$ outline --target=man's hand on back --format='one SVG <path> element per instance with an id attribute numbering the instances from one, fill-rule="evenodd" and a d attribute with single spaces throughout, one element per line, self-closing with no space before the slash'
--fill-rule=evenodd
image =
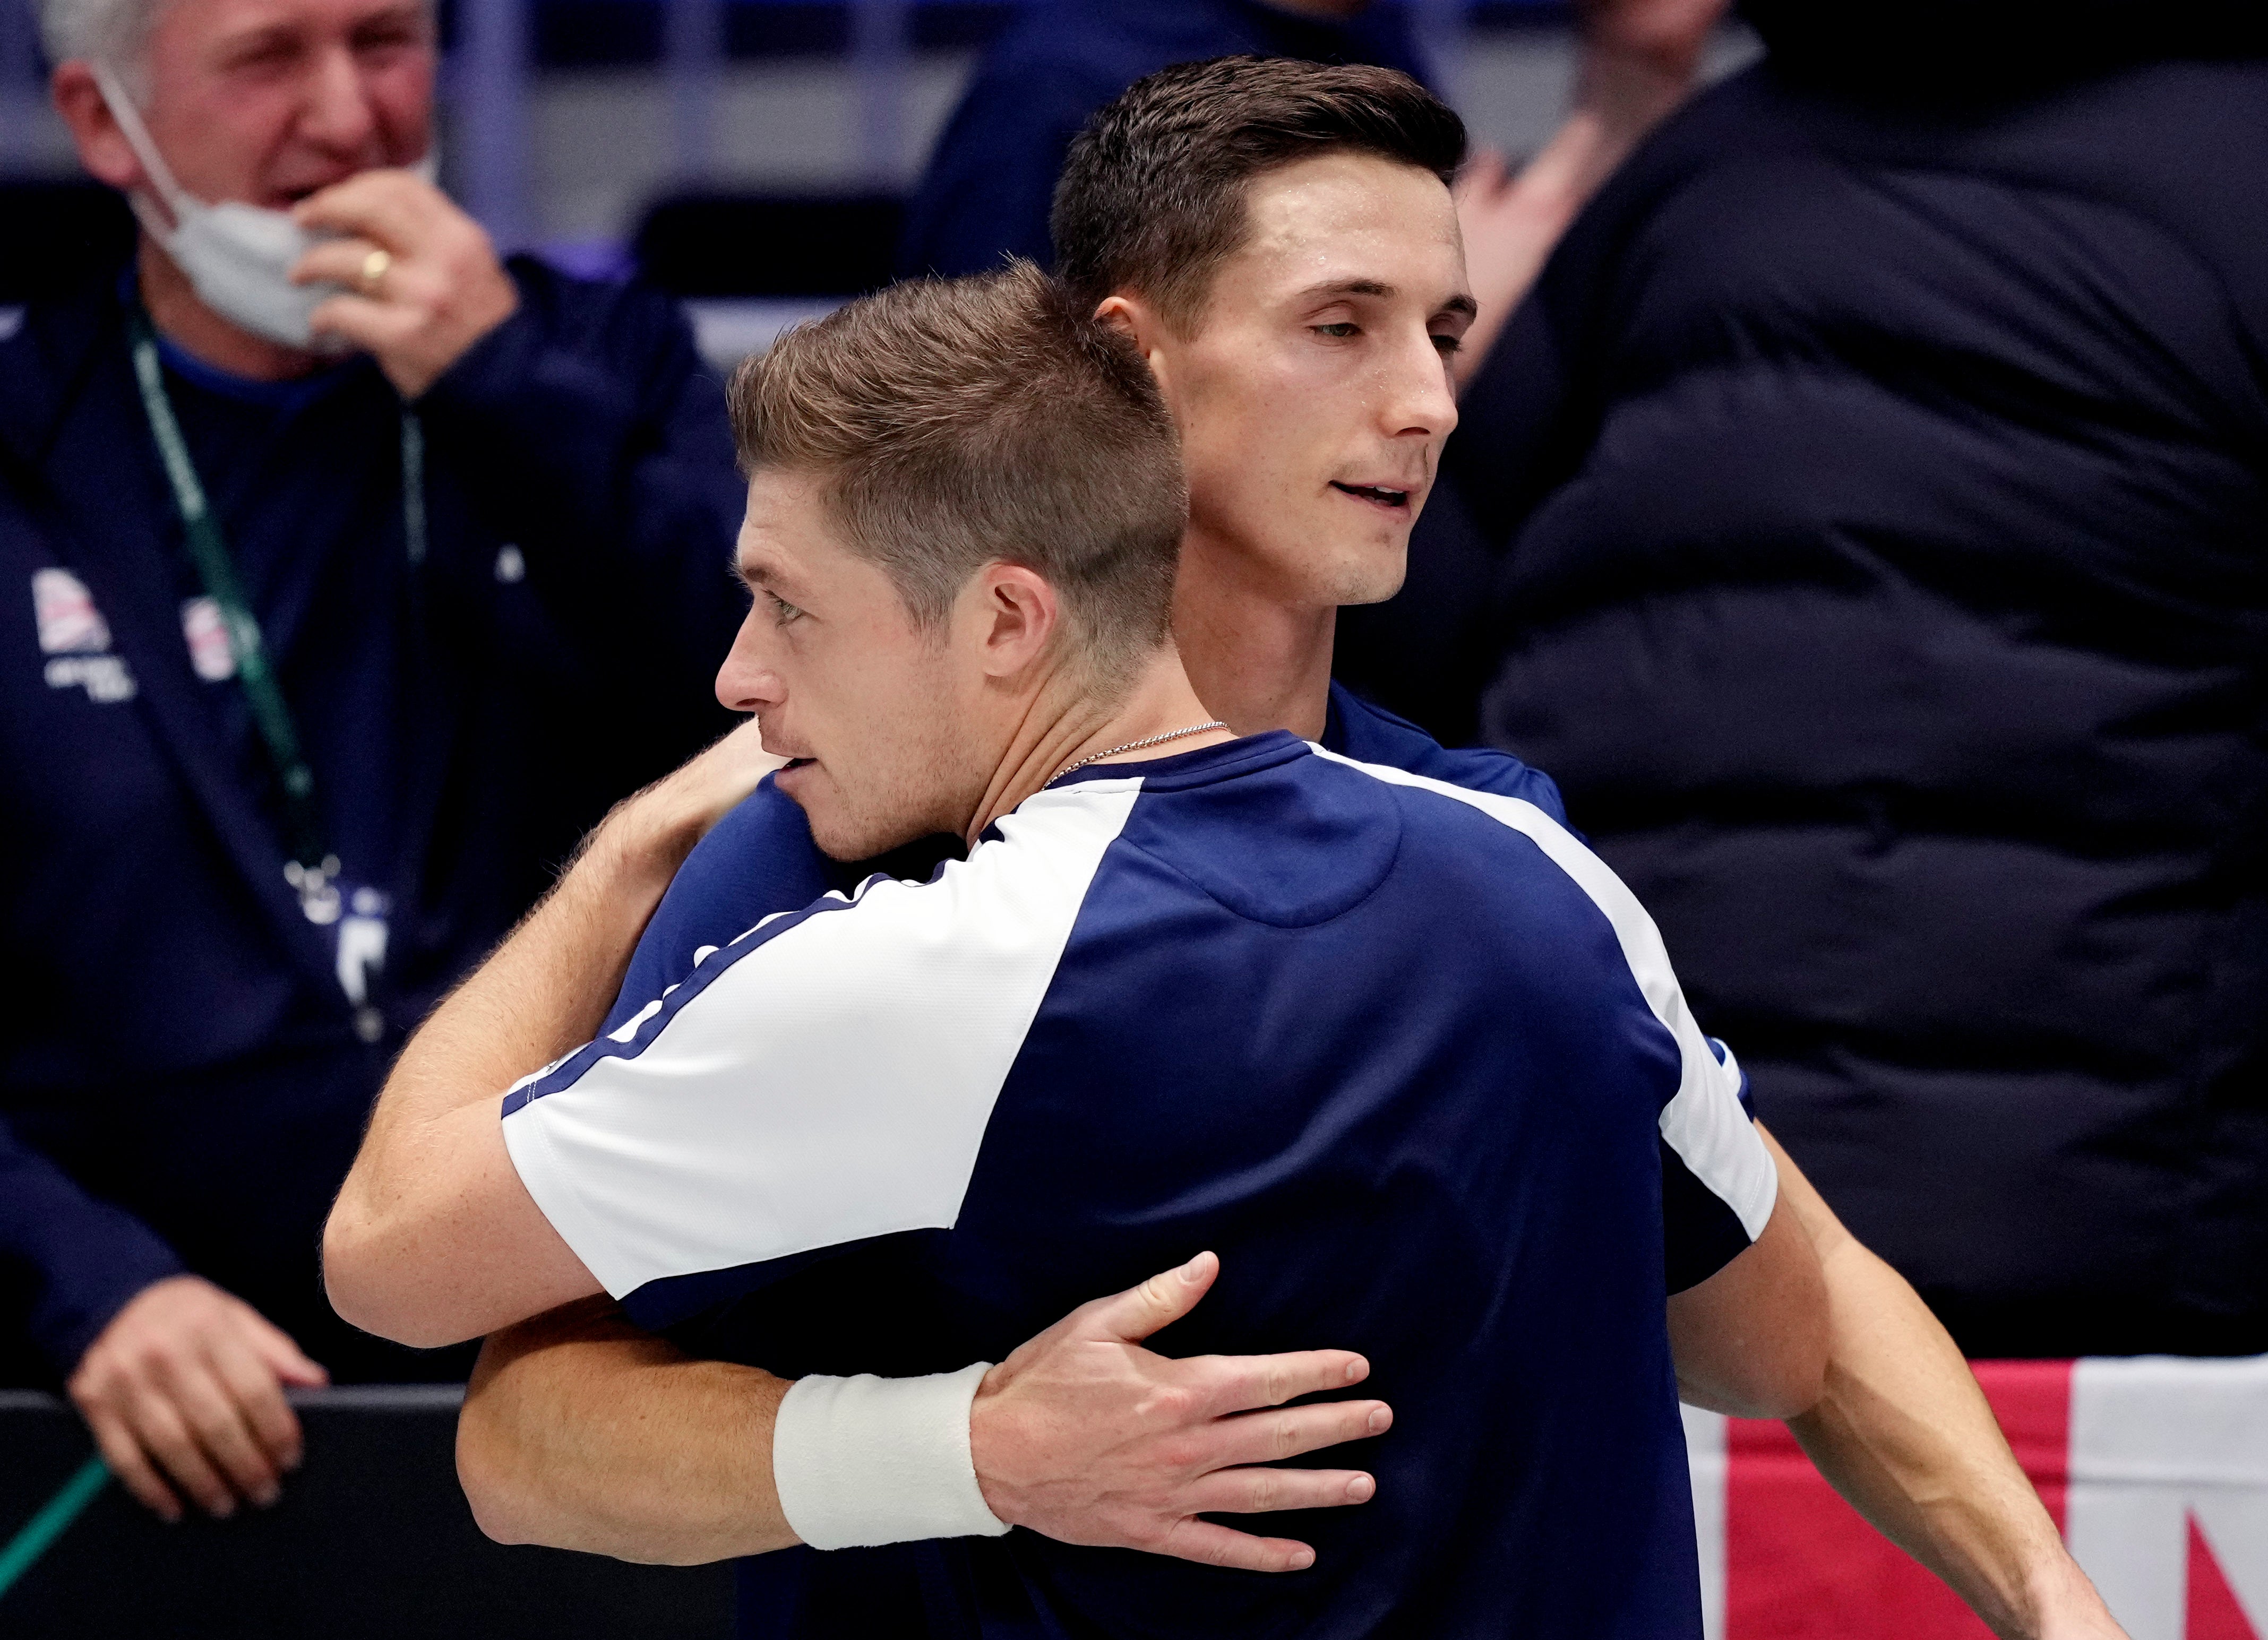
<path id="1" fill-rule="evenodd" d="M 437 188 L 405 170 L 379 170 L 360 173 L 304 200 L 294 213 L 305 227 L 347 236 L 310 249 L 293 272 L 298 282 L 330 281 L 351 291 L 317 307 L 310 320 L 317 335 L 332 335 L 371 353 L 405 400 L 419 397 L 478 341 L 518 309 L 519 290 L 503 268 L 486 232 Z"/>
<path id="2" fill-rule="evenodd" d="M 66 1386 L 111 1469 L 136 1498 L 169 1522 L 180 1517 L 180 1492 L 217 1518 L 232 1514 L 240 1499 L 266 1506 L 279 1496 L 281 1476 L 301 1461 L 302 1431 L 283 1394 L 284 1386 L 315 1386 L 328 1383 L 327 1372 L 251 1306 L 200 1277 L 182 1275 L 155 1283 L 129 1300 L 86 1350 Z"/>
<path id="3" fill-rule="evenodd" d="M 1023 1345 L 986 1374 L 970 1412 L 971 1456 L 987 1504 L 1000 1519 L 1070 1543 L 1129 1548 L 1247 1570 L 1294 1571 L 1313 1564 L 1313 1549 L 1294 1541 L 1259 1538 L 1196 1518 L 1201 1513 L 1270 1512 L 1365 1503 L 1375 1490 L 1373 1476 L 1356 1470 L 1259 1467 L 1329 1445 L 1383 1433 L 1392 1423 L 1389 1408 L 1373 1399 L 1285 1407 L 1297 1396 L 1343 1390 L 1368 1376 L 1368 1363 L 1349 1351 L 1325 1350 L 1256 1357 L 1167 1358 L 1139 1347 L 1139 1342 L 1189 1313 L 1218 1276 L 1219 1259 L 1205 1253 L 1182 1268 L 1083 1307 Z"/>

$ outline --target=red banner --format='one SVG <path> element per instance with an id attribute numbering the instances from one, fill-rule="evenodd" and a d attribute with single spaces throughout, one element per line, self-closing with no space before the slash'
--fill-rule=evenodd
<path id="1" fill-rule="evenodd" d="M 2013 1448 L 2080 1562 L 2134 1640 L 2268 1640 L 2268 1359 L 2211 1361 L 2154 1360 L 1978 1364 L 1977 1375 Z M 1688 1413 L 1708 1624 L 1712 1640 L 1990 1640 L 1990 1632 L 1943 1585 L 1880 1536 L 1821 1478 L 1784 1425 Z"/>

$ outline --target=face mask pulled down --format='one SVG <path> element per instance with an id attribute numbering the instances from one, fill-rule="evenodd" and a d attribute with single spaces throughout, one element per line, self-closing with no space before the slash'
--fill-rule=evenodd
<path id="1" fill-rule="evenodd" d="M 153 202 L 137 192 L 131 200 L 136 214 L 209 307 L 244 330 L 284 346 L 324 352 L 347 352 L 348 343 L 312 333 L 310 316 L 325 300 L 347 292 L 347 287 L 327 282 L 294 285 L 289 273 L 310 247 L 338 235 L 310 232 L 288 214 L 239 201 L 203 202 L 181 188 L 158 151 L 119 77 L 107 63 L 96 63 L 95 75 L 104 99 L 173 221 L 169 227 Z M 434 160 L 431 153 L 413 169 L 431 180 Z"/>

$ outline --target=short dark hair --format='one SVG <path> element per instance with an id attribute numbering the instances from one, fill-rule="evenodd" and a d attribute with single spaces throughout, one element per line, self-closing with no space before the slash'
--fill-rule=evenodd
<path id="1" fill-rule="evenodd" d="M 1100 326 L 1033 263 L 1020 260 L 981 276 L 901 283 L 785 333 L 769 352 L 739 366 L 727 390 L 732 423 L 744 471 L 772 467 L 814 474 L 847 545 L 884 569 L 917 624 L 939 622 L 970 576 L 989 561 L 1013 562 L 1038 572 L 1057 590 L 1094 677 L 1116 683 L 1166 640 L 1187 498 L 1176 430 L 1145 363 L 1128 341 Z"/>
<path id="2" fill-rule="evenodd" d="M 1362 65 L 1324 65 L 1288 59 L 1236 56 L 1169 67 L 1142 79 L 1094 116 L 1072 144 L 1054 196 L 1051 225 L 1058 276 L 1088 311 L 1115 291 L 1138 291 L 1184 328 L 1200 314 L 1215 270 L 1244 243 L 1246 190 L 1253 178 L 1278 166 L 1335 151 L 1351 151 L 1408 164 L 1449 181 L 1466 155 L 1466 134 L 1461 117 L 1414 79 L 1394 70 Z"/>

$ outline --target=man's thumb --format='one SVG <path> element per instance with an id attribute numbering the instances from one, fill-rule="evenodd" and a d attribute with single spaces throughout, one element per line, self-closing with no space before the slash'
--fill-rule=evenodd
<path id="1" fill-rule="evenodd" d="M 1209 1290 L 1220 1270 L 1218 1256 L 1209 1251 L 1201 1253 L 1182 1266 L 1152 1276 L 1104 1303 L 1095 1319 L 1106 1335 L 1130 1342 L 1143 1340 L 1187 1314 Z"/>

